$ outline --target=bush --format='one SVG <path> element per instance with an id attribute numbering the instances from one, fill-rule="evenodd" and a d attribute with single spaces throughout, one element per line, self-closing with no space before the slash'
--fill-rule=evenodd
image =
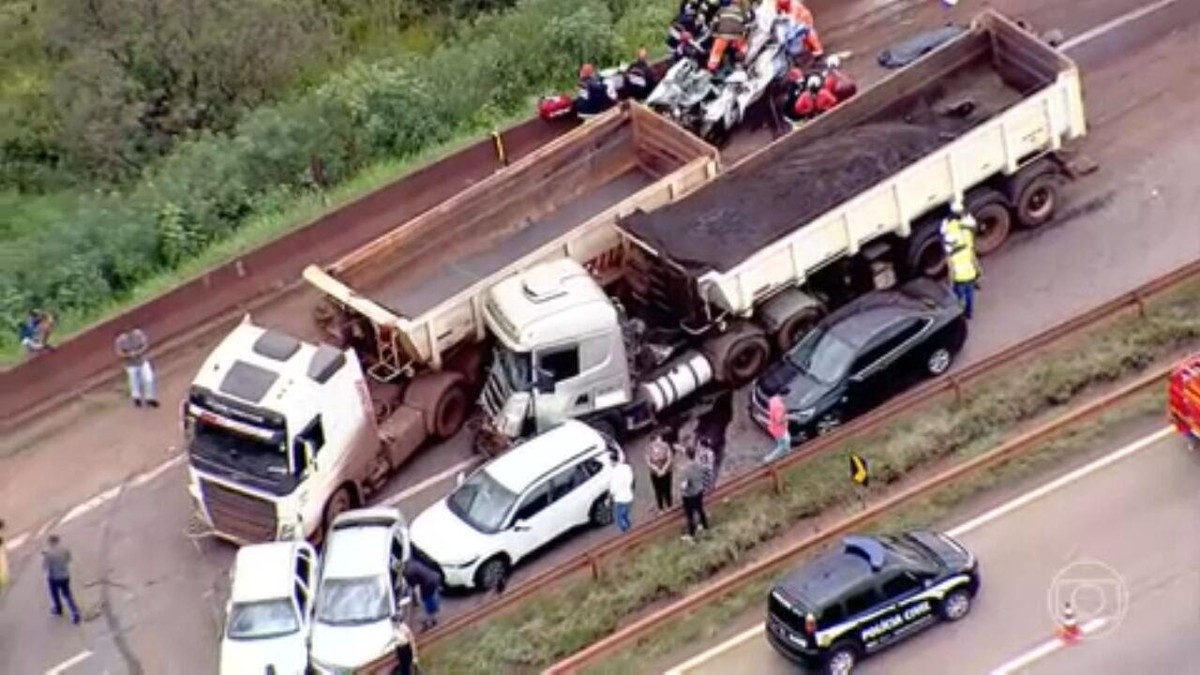
<path id="1" fill-rule="evenodd" d="M 196 132 L 145 173 L 141 181 L 118 194 L 94 194 L 84 198 L 65 196 L 59 210 L 22 226 L 24 233 L 8 252 L 0 279 L 0 319 L 14 328 L 29 307 L 44 306 L 61 313 L 90 316 L 125 295 L 151 274 L 175 267 L 233 233 L 262 207 L 315 189 L 311 166 L 319 160 L 327 184 L 345 183 L 368 165 L 395 158 L 413 156 L 459 136 L 482 131 L 495 121 L 530 106 L 533 95 L 571 85 L 580 62 L 610 63 L 632 55 L 628 45 L 651 34 L 649 26 L 674 4 L 629 5 L 631 14 L 618 17 L 603 0 L 524 0 L 509 12 L 483 15 L 429 55 L 408 54 L 370 63 L 355 63 L 320 86 L 292 100 L 259 108 L 241 119 L 231 133 Z M 11 330 L 0 338 L 0 344 L 12 349 L 16 336 Z M 660 41 L 665 20 L 657 28 Z"/>

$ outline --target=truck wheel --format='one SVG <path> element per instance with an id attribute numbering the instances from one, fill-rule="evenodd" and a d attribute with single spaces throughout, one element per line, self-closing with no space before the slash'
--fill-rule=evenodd
<path id="1" fill-rule="evenodd" d="M 713 366 L 715 376 L 718 382 L 736 387 L 746 384 L 759 374 L 766 366 L 770 355 L 770 347 L 765 337 L 759 329 L 748 324 L 740 324 L 727 332 L 707 341 L 703 347 Z"/>
<path id="2" fill-rule="evenodd" d="M 1025 228 L 1032 229 L 1042 226 L 1051 220 L 1057 207 L 1057 179 L 1054 174 L 1047 172 L 1032 176 L 1028 181 L 1016 181 L 1021 186 L 1015 201 L 1018 222 Z"/>
<path id="3" fill-rule="evenodd" d="M 444 371 L 420 375 L 409 385 L 404 398 L 405 405 L 419 410 L 424 417 L 427 433 L 436 439 L 443 440 L 450 438 L 460 430 L 468 415 L 470 407 L 465 381 L 462 375 L 455 372 Z"/>
<path id="4" fill-rule="evenodd" d="M 942 278 L 946 272 L 946 261 L 944 247 L 940 237 L 939 223 L 931 218 L 914 225 L 908 243 L 905 259 L 905 265 L 910 277 L 924 276 L 929 278 L 938 279 Z"/>
<path id="5" fill-rule="evenodd" d="M 814 306 L 800 311 L 787 319 L 776 333 L 775 338 L 776 346 L 782 354 L 789 351 L 814 327 L 821 317 L 821 312 Z"/>
<path id="6" fill-rule="evenodd" d="M 322 545 L 328 532 L 337 516 L 354 508 L 356 504 L 354 492 L 350 485 L 344 484 L 336 490 L 326 503 L 322 513 L 322 521 L 314 534 L 315 539 L 314 544 L 318 546 Z"/>
<path id="7" fill-rule="evenodd" d="M 987 189 L 967 196 L 966 210 L 973 215 L 978 223 L 979 231 L 975 238 L 976 252 L 979 256 L 986 256 L 1000 248 L 1008 238 L 1011 231 L 1012 219 L 1005 196 L 996 190 Z"/>

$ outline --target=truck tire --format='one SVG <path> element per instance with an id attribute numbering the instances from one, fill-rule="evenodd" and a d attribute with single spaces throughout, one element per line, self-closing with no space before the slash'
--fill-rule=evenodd
<path id="1" fill-rule="evenodd" d="M 753 325 L 743 323 L 736 325 L 726 332 L 706 341 L 704 345 L 704 352 L 712 364 L 716 381 L 729 386 L 739 387 L 753 380 L 767 366 L 770 356 L 770 346 L 762 331 Z"/>
<path id="2" fill-rule="evenodd" d="M 1005 195 L 989 187 L 967 194 L 965 206 L 966 210 L 975 217 L 979 228 L 975 238 L 976 252 L 980 257 L 986 256 L 1002 247 L 1008 238 L 1012 228 L 1012 216 Z"/>
<path id="3" fill-rule="evenodd" d="M 1049 170 L 1039 173 L 1032 173 L 1026 178 L 1026 174 L 1018 174 L 1014 181 L 1014 201 L 1017 220 L 1023 228 L 1034 229 L 1046 224 L 1053 218 L 1058 202 L 1058 184 L 1057 177 L 1053 171 Z"/>
<path id="4" fill-rule="evenodd" d="M 321 522 L 314 532 L 314 544 L 318 546 L 323 544 L 327 534 L 337 516 L 356 507 L 358 503 L 355 490 L 352 484 L 346 483 L 337 488 L 327 501 L 323 508 Z"/>
<path id="5" fill-rule="evenodd" d="M 424 416 L 427 433 L 436 440 L 445 440 L 453 436 L 460 430 L 468 415 L 470 407 L 465 380 L 460 373 L 448 371 L 420 374 L 409 384 L 404 397 L 404 404 L 421 412 Z"/>
<path id="6" fill-rule="evenodd" d="M 944 247 L 940 237 L 939 222 L 932 218 L 926 218 L 914 223 L 908 242 L 904 263 L 909 279 L 922 276 L 939 280 L 946 275 L 946 261 Z"/>
<path id="7" fill-rule="evenodd" d="M 791 350 L 816 324 L 822 317 L 822 313 L 818 307 L 808 307 L 792 315 L 780 326 L 775 335 L 775 343 L 780 353 L 785 353 Z"/>

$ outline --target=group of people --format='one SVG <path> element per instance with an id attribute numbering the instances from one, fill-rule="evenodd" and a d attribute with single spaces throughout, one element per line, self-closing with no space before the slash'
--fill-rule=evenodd
<path id="1" fill-rule="evenodd" d="M 724 65 L 741 61 L 746 57 L 754 21 L 753 9 L 742 4 L 742 0 L 682 0 L 677 17 L 668 33 L 667 44 L 674 60 L 689 58 L 703 64 L 712 72 L 716 72 Z M 815 28 L 813 14 L 798 0 L 775 0 L 776 15 L 788 19 L 789 55 L 798 66 L 807 58 L 820 59 L 824 54 L 824 49 Z"/>
<path id="2" fill-rule="evenodd" d="M 56 324 L 55 318 L 50 312 L 40 309 L 32 309 L 18 327 L 18 336 L 20 343 L 27 353 L 31 355 L 47 351 L 53 351 L 53 347 L 50 343 L 50 336 Z"/>
<path id="3" fill-rule="evenodd" d="M 674 507 L 674 491 L 677 486 L 684 513 L 686 529 L 684 539 L 690 541 L 709 526 L 703 499 L 715 489 L 725 456 L 726 431 L 733 418 L 732 392 L 723 392 L 718 395 L 709 411 L 699 417 L 693 437 L 681 439 L 677 427 L 668 427 L 653 437 L 646 454 L 646 461 L 657 510 L 660 514 Z M 633 487 L 634 479 L 632 467 L 614 451 L 611 459 L 617 464 L 611 480 L 610 491 L 613 500 L 614 520 L 623 533 L 632 528 Z"/>

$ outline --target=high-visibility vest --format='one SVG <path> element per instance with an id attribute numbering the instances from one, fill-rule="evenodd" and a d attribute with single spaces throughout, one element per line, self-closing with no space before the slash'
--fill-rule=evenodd
<path id="1" fill-rule="evenodd" d="M 956 217 L 950 217 L 943 221 L 941 229 L 941 236 L 949 251 L 961 245 L 965 245 L 974 248 L 974 233 L 972 228 L 968 226 L 960 219 Z"/>
<path id="2" fill-rule="evenodd" d="M 948 262 L 952 281 L 956 283 L 969 283 L 976 280 L 979 272 L 973 247 L 969 245 L 960 245 L 949 254 Z"/>

